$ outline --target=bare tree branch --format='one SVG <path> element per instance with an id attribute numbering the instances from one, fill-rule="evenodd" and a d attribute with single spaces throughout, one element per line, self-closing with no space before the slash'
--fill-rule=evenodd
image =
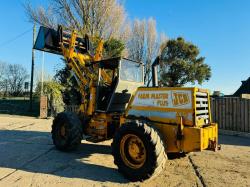
<path id="1" fill-rule="evenodd" d="M 106 39 L 114 38 L 118 39 L 122 38 L 124 32 L 123 27 L 126 23 L 126 14 L 124 9 L 122 5 L 116 0 L 57 0 L 50 0 L 51 3 L 49 7 L 38 7 L 36 8 L 32 7 L 30 3 L 25 3 L 25 8 L 30 21 L 37 23 L 37 24 L 55 28 L 58 24 L 62 24 L 71 29 L 76 29 L 82 34 L 89 34 L 90 36 L 99 37 Z"/>

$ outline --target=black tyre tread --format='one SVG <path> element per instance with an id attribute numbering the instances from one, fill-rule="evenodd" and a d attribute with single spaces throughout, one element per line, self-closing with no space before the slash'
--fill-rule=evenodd
<path id="1" fill-rule="evenodd" d="M 59 113 L 53 121 L 51 134 L 52 132 L 52 138 L 53 142 L 57 149 L 61 150 L 62 151 L 70 151 L 76 149 L 79 144 L 81 143 L 82 137 L 82 126 L 80 121 L 77 115 L 73 113 L 69 112 L 61 112 L 63 113 Z M 56 142 L 57 137 L 56 132 L 58 127 L 62 122 L 66 122 L 67 126 L 66 126 L 69 136 L 67 140 L 64 145 L 58 145 Z"/>
<path id="2" fill-rule="evenodd" d="M 151 127 L 153 132 L 151 132 L 157 135 L 156 138 L 157 139 L 156 142 L 156 154 L 158 155 L 157 158 L 157 166 L 151 178 L 155 178 L 164 168 L 166 163 L 167 157 L 165 150 L 166 149 L 166 145 L 163 140 L 164 140 L 162 136 L 158 131 L 156 128 L 152 127 Z"/>
<path id="3" fill-rule="evenodd" d="M 151 178 L 151 179 L 157 176 L 162 170 L 165 166 L 165 165 L 167 158 L 165 151 L 166 146 L 164 143 L 162 138 L 160 134 L 156 128 L 148 125 L 145 122 L 141 121 L 138 121 L 134 122 L 129 122 L 121 126 L 120 128 L 116 133 L 113 140 L 113 143 L 111 144 L 112 148 L 112 153 L 114 158 L 114 162 L 118 167 L 119 172 L 121 172 L 127 178 L 132 181 L 142 181 Z M 150 165 L 151 163 L 150 169 L 146 171 L 148 172 L 142 175 L 138 174 L 139 175 L 133 175 L 123 170 L 126 170 L 125 166 L 122 161 L 119 155 L 119 141 L 121 140 L 122 136 L 122 135 L 126 133 L 126 131 L 131 131 L 135 130 L 134 131 L 142 133 L 142 134 L 150 145 L 151 146 L 153 147 L 153 152 L 154 154 L 151 153 L 153 159 L 151 160 Z"/>

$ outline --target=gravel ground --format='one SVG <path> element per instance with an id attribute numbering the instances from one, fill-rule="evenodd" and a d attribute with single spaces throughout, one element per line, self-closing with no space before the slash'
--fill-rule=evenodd
<path id="1" fill-rule="evenodd" d="M 0 186 L 83 186 L 250 186 L 250 139 L 234 136 L 221 135 L 219 139 L 222 146 L 222 150 L 217 152 L 206 151 L 194 153 L 190 153 L 184 157 L 170 160 L 167 162 L 165 170 L 157 177 L 152 180 L 148 180 L 141 183 L 132 183 L 123 178 L 118 172 L 116 167 L 113 163 L 113 158 L 111 155 L 110 141 L 94 144 L 83 141 L 79 149 L 70 153 L 65 153 L 57 151 L 52 144 L 50 132 L 52 120 L 46 120 L 24 117 L 1 115 L 0 118 Z"/>

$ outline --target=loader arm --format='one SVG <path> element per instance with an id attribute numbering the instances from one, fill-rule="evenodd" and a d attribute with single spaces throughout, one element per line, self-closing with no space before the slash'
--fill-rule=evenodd
<path id="1" fill-rule="evenodd" d="M 88 48 L 89 44 L 88 37 L 82 38 L 78 36 L 76 31 L 74 30 L 70 33 L 63 30 L 63 29 L 60 25 L 57 31 L 52 29 L 41 26 L 38 35 L 34 48 L 35 49 L 55 54 L 62 55 L 64 58 L 67 66 L 76 79 L 79 86 L 82 97 L 82 102 L 80 108 L 80 112 L 86 113 L 87 115 L 91 115 L 94 110 L 94 102 L 96 90 L 95 89 L 97 83 L 98 76 L 97 72 L 98 68 L 94 62 L 101 60 L 102 56 L 103 46 L 103 39 L 100 40 L 97 47 L 95 51 L 95 55 L 91 55 Z M 111 79 L 105 70 L 101 70 L 101 74 L 105 82 L 109 84 L 111 83 Z M 91 97 L 93 99 L 88 99 Z"/>

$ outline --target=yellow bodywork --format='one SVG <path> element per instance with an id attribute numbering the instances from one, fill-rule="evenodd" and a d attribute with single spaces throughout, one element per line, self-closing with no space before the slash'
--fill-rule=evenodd
<path id="1" fill-rule="evenodd" d="M 209 91 L 207 90 L 196 88 L 138 88 L 135 94 L 129 104 L 126 114 L 128 117 L 132 117 L 146 119 L 149 125 L 155 126 L 163 136 L 167 147 L 167 152 L 185 152 L 200 151 L 206 149 L 210 149 L 214 150 L 218 142 L 218 128 L 216 123 L 212 123 L 210 108 Z M 204 116 L 201 112 L 205 112 Z M 202 108 L 202 110 L 198 109 Z"/>
<path id="2" fill-rule="evenodd" d="M 159 123 L 153 123 L 154 126 L 156 126 L 160 133 L 163 135 L 166 145 L 167 152 L 187 152 L 200 151 L 205 149 L 209 149 L 214 150 L 214 146 L 213 148 L 212 143 L 214 141 L 218 142 L 218 126 L 216 123 L 212 123 L 210 126 L 204 127 L 188 127 L 188 126 L 183 128 L 183 139 L 181 140 L 177 140 L 177 127 L 178 126 Z"/>

